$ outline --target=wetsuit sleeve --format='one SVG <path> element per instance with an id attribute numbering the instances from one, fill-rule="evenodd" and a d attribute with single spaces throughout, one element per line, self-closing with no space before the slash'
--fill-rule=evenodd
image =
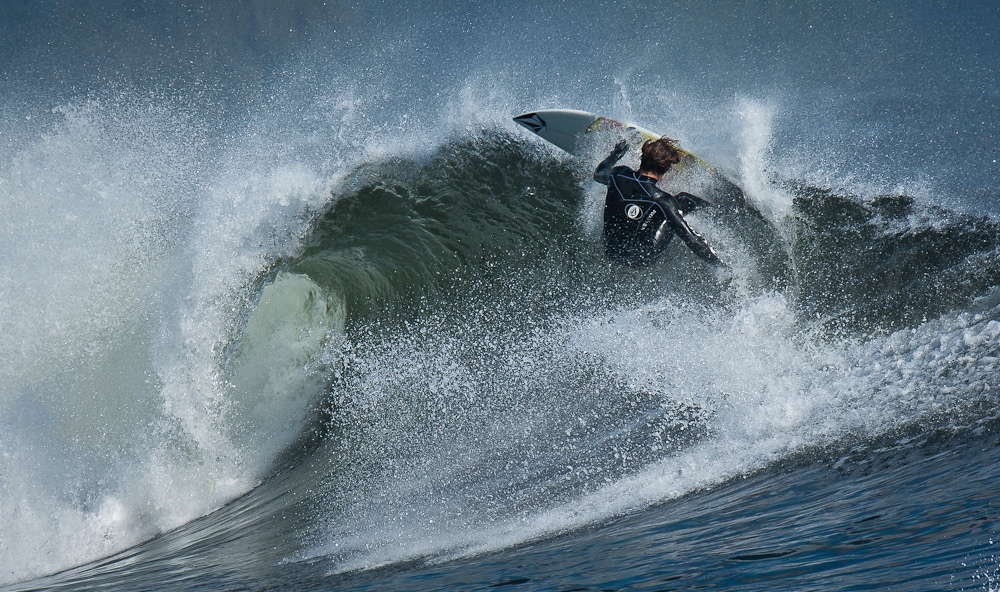
<path id="1" fill-rule="evenodd" d="M 679 209 L 684 215 L 692 212 L 699 208 L 711 206 L 711 203 L 695 195 L 686 192 L 682 192 L 675 195 L 674 196 L 678 203 Z"/>
<path id="2" fill-rule="evenodd" d="M 668 224 L 675 234 L 679 236 L 695 254 L 707 262 L 714 265 L 724 265 L 718 256 L 701 235 L 694 231 L 687 223 L 679 212 L 677 202 L 673 197 L 668 195 L 657 200 L 662 207 Z"/>
<path id="3" fill-rule="evenodd" d="M 604 160 L 599 163 L 594 173 L 594 180 L 600 184 L 609 185 L 611 177 L 611 173 L 614 166 L 622 157 L 628 149 L 627 145 L 624 141 L 620 141 Z"/>

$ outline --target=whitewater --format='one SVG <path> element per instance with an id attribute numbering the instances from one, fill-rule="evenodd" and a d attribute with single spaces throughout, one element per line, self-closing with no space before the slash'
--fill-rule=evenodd
<path id="1" fill-rule="evenodd" d="M 528 3 L 327 3 L 189 5 L 7 3 L 0 7 L 0 580 L 2 589 L 525 589 L 998 589 L 996 483 L 1000 474 L 1000 296 L 998 8 L 978 3 L 615 3 L 539 6 Z M 593 167 L 619 139 L 611 129 L 594 134 L 584 156 L 572 156 L 520 129 L 510 117 L 543 107 L 587 109 L 666 133 L 715 166 L 730 183 L 705 190 L 720 204 L 687 217 L 732 269 L 713 272 L 676 240 L 661 263 L 647 269 L 622 269 L 605 259 L 600 238 L 604 188 L 592 181 Z"/>

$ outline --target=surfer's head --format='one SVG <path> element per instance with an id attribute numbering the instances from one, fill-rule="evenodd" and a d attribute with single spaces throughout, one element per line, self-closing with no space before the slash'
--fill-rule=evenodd
<path id="1" fill-rule="evenodd" d="M 652 176 L 659 177 L 668 171 L 672 165 L 680 161 L 680 154 L 676 146 L 675 140 L 665 137 L 655 140 L 647 140 L 642 146 L 642 151 L 640 165 L 640 173 L 648 173 Z"/>

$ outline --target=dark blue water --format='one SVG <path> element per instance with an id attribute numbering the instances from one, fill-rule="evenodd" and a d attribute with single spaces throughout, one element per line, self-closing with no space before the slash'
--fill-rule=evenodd
<path id="1" fill-rule="evenodd" d="M 327 3 L 281 5 L 7 2 L 0 5 L 0 446 L 0 584 L 12 589 L 338 589 L 399 590 L 810 589 L 995 590 L 998 586 L 996 482 L 1000 331 L 998 176 L 1000 9 L 985 3 L 588 3 L 584 5 Z M 511 115 L 542 108 L 586 108 L 666 133 L 711 163 L 731 182 L 711 196 L 723 204 L 690 218 L 732 268 L 732 278 L 715 275 L 679 243 L 651 270 L 609 266 L 599 242 L 602 193 L 589 174 L 616 138 L 596 138 L 592 154 L 570 157 L 513 125 Z"/>

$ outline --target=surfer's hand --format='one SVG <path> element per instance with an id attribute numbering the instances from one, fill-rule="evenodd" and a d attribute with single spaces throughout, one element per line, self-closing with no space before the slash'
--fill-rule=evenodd
<path id="1" fill-rule="evenodd" d="M 615 146 L 611 154 L 614 157 L 615 161 L 621 159 L 628 150 L 628 146 L 627 142 L 623 139 L 618 142 Z"/>

